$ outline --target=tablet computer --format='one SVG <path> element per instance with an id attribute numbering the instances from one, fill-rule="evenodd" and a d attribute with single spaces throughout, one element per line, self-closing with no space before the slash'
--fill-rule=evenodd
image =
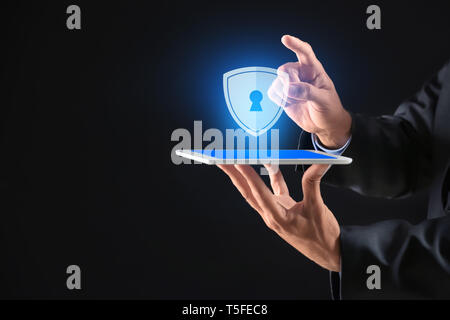
<path id="1" fill-rule="evenodd" d="M 219 150 L 214 149 L 210 150 L 176 150 L 175 155 L 210 165 L 223 164 L 275 164 L 286 165 L 303 164 L 307 165 L 314 164 L 326 164 L 347 165 L 353 162 L 351 158 L 340 156 L 336 156 L 319 151 L 313 150 L 240 150 Z"/>

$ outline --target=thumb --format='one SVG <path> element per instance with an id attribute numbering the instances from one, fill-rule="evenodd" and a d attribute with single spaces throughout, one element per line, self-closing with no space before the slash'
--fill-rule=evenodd
<path id="1" fill-rule="evenodd" d="M 302 185 L 304 200 L 306 202 L 318 202 L 322 204 L 323 200 L 321 195 L 320 186 L 321 180 L 322 178 L 331 166 L 322 164 L 314 164 L 307 169 L 303 175 L 302 181 Z"/>

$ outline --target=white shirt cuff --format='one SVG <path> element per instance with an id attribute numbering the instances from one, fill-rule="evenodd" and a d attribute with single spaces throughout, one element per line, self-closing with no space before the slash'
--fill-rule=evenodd
<path id="1" fill-rule="evenodd" d="M 316 151 L 322 151 L 335 156 L 339 156 L 342 155 L 349 145 L 351 141 L 352 137 L 350 135 L 350 137 L 345 144 L 341 148 L 337 149 L 328 149 L 322 146 L 319 141 L 316 135 L 315 134 L 311 134 L 312 143 Z"/>

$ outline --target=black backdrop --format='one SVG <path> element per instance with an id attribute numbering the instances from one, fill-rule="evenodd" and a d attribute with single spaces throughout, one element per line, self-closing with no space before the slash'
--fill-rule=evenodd
<path id="1" fill-rule="evenodd" d="M 181 298 L 329 299 L 328 274 L 270 232 L 216 167 L 173 165 L 170 155 L 174 144 L 170 137 L 175 128 L 193 129 L 193 120 L 203 120 L 203 129 L 234 127 L 221 95 L 221 74 L 235 68 L 253 65 L 277 66 L 295 57 L 278 42 L 283 33 L 294 34 L 311 43 L 335 83 L 344 104 L 349 110 L 375 115 L 393 112 L 399 103 L 418 89 L 450 56 L 450 18 L 443 1 L 427 1 L 417 5 L 407 1 L 377 1 L 382 10 L 382 30 L 370 31 L 365 27 L 365 10 L 371 1 L 302 1 L 286 2 L 208 2 L 158 3 L 154 1 L 74 1 L 82 9 L 82 31 L 69 31 L 66 27 L 66 8 L 72 1 L 1 3 L 2 80 L 0 112 L 1 133 L 0 156 L 0 295 L 4 298 Z M 416 222 L 424 218 L 426 211 L 426 194 L 395 201 L 365 198 L 351 192 L 323 186 L 323 196 L 341 224 L 368 224 L 382 219 L 403 218 Z M 283 115 L 279 123 L 282 147 L 295 147 L 300 130 Z M 66 290 L 66 266 L 76 264 L 82 268 L 82 291 Z M 284 172 L 295 198 L 301 199 L 300 180 L 291 167 L 283 167 Z"/>

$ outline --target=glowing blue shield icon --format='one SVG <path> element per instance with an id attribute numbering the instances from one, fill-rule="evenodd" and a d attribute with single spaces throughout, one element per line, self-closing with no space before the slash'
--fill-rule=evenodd
<path id="1" fill-rule="evenodd" d="M 254 136 L 258 136 L 269 130 L 277 121 L 282 114 L 284 105 L 286 101 L 287 92 L 283 92 L 284 97 L 279 97 L 282 105 L 277 105 L 269 98 L 267 93 L 274 80 L 277 78 L 277 70 L 272 68 L 262 67 L 247 67 L 233 70 L 223 75 L 223 85 L 225 98 L 229 111 L 234 119 L 242 129 Z"/>

